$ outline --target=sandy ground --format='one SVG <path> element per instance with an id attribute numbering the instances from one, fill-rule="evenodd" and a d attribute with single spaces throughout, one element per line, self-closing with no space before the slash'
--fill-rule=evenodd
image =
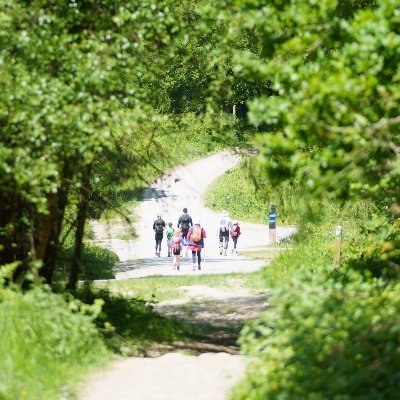
<path id="1" fill-rule="evenodd" d="M 88 400 L 218 400 L 226 398 L 232 385 L 241 377 L 246 361 L 240 356 L 236 356 L 224 353 L 204 353 L 199 356 L 189 356 L 176 353 L 169 353 L 157 358 L 131 358 L 121 361 L 115 362 L 106 372 L 93 376 L 90 388 L 83 399 Z"/>

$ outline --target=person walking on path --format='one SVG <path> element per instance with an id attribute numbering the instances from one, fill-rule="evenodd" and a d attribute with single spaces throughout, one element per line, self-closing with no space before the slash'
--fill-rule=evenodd
<path id="1" fill-rule="evenodd" d="M 166 230 L 167 243 L 168 253 L 168 257 L 171 257 L 172 253 L 172 239 L 175 231 L 173 227 L 172 226 L 172 222 L 168 222 L 168 226 Z"/>
<path id="2" fill-rule="evenodd" d="M 235 253 L 236 255 L 238 254 L 237 249 L 237 243 L 238 239 L 241 234 L 241 230 L 238 221 L 233 221 L 232 227 L 230 231 L 230 235 L 233 241 L 234 248 L 232 250 L 232 254 Z"/>
<path id="3" fill-rule="evenodd" d="M 177 227 L 181 229 L 183 238 L 187 239 L 187 235 L 190 227 L 193 226 L 192 218 L 191 217 L 188 213 L 187 207 L 183 208 L 183 214 L 180 216 L 178 220 Z M 188 254 L 187 244 L 186 247 L 184 242 L 185 250 L 185 255 L 187 258 Z"/>
<path id="4" fill-rule="evenodd" d="M 189 230 L 187 236 L 187 240 L 189 244 L 189 247 L 192 252 L 193 271 L 196 271 L 196 256 L 197 258 L 197 262 L 198 270 L 201 270 L 201 252 L 204 246 L 204 238 L 206 238 L 206 234 L 205 230 L 201 226 L 200 221 L 197 221 Z"/>
<path id="5" fill-rule="evenodd" d="M 155 255 L 159 257 L 160 257 L 161 249 L 161 244 L 163 237 L 163 232 L 166 226 L 164 221 L 161 216 L 161 214 L 157 214 L 157 218 L 154 222 L 153 225 L 153 229 L 155 233 L 155 239 L 156 243 L 155 248 Z"/>
<path id="6" fill-rule="evenodd" d="M 227 252 L 229 240 L 229 233 L 232 227 L 232 223 L 229 217 L 229 213 L 227 211 L 223 210 L 219 218 L 217 226 L 217 235 L 219 238 L 219 249 L 220 255 L 227 255 Z"/>
<path id="7" fill-rule="evenodd" d="M 171 238 L 171 243 L 173 258 L 173 270 L 177 269 L 179 272 L 180 268 L 180 255 L 182 248 L 183 240 L 182 233 L 180 229 L 177 229 L 174 233 L 172 239 Z"/>

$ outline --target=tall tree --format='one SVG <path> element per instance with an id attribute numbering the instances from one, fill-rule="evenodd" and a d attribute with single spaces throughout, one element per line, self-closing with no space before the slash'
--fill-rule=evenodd
<path id="1" fill-rule="evenodd" d="M 256 31 L 261 45 L 258 51 L 250 54 L 238 53 L 235 65 L 248 73 L 252 72 L 261 79 L 269 79 L 273 91 L 249 102 L 249 117 L 251 122 L 264 132 L 260 137 L 265 168 L 271 179 L 279 181 L 283 178 L 295 178 L 315 193 L 325 194 L 329 193 L 345 199 L 351 197 L 371 198 L 388 207 L 399 202 L 399 122 L 399 45 L 400 35 L 397 12 L 397 2 L 392 0 L 364 1 L 358 0 L 340 1 L 324 0 L 317 2 L 309 0 L 284 2 L 278 1 L 242 1 L 238 2 L 243 23 Z"/>

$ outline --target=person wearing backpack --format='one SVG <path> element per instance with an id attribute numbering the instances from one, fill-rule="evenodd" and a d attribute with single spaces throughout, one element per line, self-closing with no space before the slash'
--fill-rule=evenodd
<path id="1" fill-rule="evenodd" d="M 174 233 L 171 240 L 171 245 L 173 257 L 173 270 L 177 269 L 179 272 L 180 268 L 180 255 L 182 248 L 183 240 L 182 233 L 180 229 L 177 229 Z"/>
<path id="2" fill-rule="evenodd" d="M 155 255 L 159 257 L 160 257 L 161 249 L 161 244 L 163 237 L 163 232 L 166 226 L 164 221 L 161 217 L 161 214 L 157 214 L 157 218 L 154 222 L 153 225 L 153 229 L 155 233 L 155 239 L 156 243 L 155 250 Z"/>
<path id="3" fill-rule="evenodd" d="M 171 257 L 172 253 L 172 239 L 175 231 L 173 227 L 172 226 L 172 222 L 168 222 L 168 226 L 166 230 L 167 243 L 168 253 L 168 257 Z"/>
<path id="4" fill-rule="evenodd" d="M 188 211 L 186 207 L 184 208 L 183 209 L 183 214 L 179 217 L 177 225 L 177 227 L 181 229 L 183 238 L 187 238 L 187 236 L 189 229 L 193 224 L 191 216 L 189 215 L 187 211 Z M 188 256 L 187 251 L 188 253 L 187 247 L 184 243 L 184 247 L 186 248 L 185 254 L 186 258 Z"/>
<path id="5" fill-rule="evenodd" d="M 237 242 L 239 237 L 241 233 L 241 230 L 238 221 L 233 221 L 232 227 L 230 231 L 230 235 L 233 241 L 234 247 L 232 250 L 232 255 L 234 252 L 237 256 Z"/>
<path id="6" fill-rule="evenodd" d="M 219 238 L 219 249 L 220 255 L 227 255 L 227 252 L 229 240 L 229 233 L 231 229 L 232 225 L 232 223 L 229 217 L 229 213 L 224 210 L 223 210 L 219 218 L 217 226 L 217 235 Z"/>
<path id="7" fill-rule="evenodd" d="M 198 270 L 201 270 L 201 252 L 204 246 L 204 238 L 206 238 L 206 234 L 205 230 L 201 226 L 200 221 L 197 221 L 189 230 L 187 236 L 187 240 L 189 244 L 189 248 L 191 249 L 192 253 L 193 271 L 196 271 L 196 255 L 197 257 L 197 262 Z"/>

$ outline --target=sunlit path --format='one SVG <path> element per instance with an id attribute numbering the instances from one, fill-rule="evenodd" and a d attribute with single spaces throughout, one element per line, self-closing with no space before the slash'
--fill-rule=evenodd
<path id="1" fill-rule="evenodd" d="M 158 258 L 154 257 L 154 233 L 152 229 L 152 225 L 157 213 L 161 213 L 166 223 L 171 221 L 175 226 L 184 206 L 187 207 L 194 221 L 200 220 L 207 233 L 207 238 L 205 244 L 206 262 L 202 270 L 195 273 L 214 273 L 251 272 L 262 267 L 266 263 L 248 259 L 244 257 L 219 256 L 218 249 L 217 226 L 218 214 L 203 205 L 203 197 L 209 185 L 217 178 L 236 165 L 240 160 L 240 156 L 227 152 L 221 152 L 180 167 L 163 176 L 145 191 L 143 198 L 136 210 L 138 221 L 135 225 L 135 229 L 138 234 L 137 240 L 122 240 L 113 238 L 113 227 L 103 225 L 99 223 L 93 223 L 93 228 L 99 244 L 107 247 L 114 251 L 120 258 L 120 263 L 117 267 L 116 279 L 122 279 L 154 275 L 174 275 L 179 273 L 172 270 L 172 260 L 165 257 Z M 239 240 L 239 251 L 267 246 L 268 232 L 266 225 L 241 222 L 242 235 Z M 286 237 L 294 232 L 294 228 L 277 228 L 278 237 Z M 183 265 L 180 274 L 193 273 L 190 267 L 185 265 L 191 261 L 182 257 Z M 166 241 L 164 237 L 162 247 L 162 257 L 167 255 Z"/>

